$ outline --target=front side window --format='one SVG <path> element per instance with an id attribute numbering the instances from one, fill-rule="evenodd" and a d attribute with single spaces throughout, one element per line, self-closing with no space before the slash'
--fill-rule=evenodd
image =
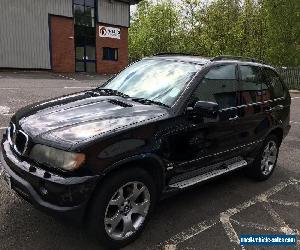
<path id="1" fill-rule="evenodd" d="M 197 101 L 209 101 L 218 103 L 220 109 L 230 108 L 231 107 L 235 107 L 237 103 L 236 92 L 237 87 L 236 70 L 236 66 L 233 64 L 229 64 L 227 65 L 223 65 L 217 66 L 211 69 L 204 77 L 195 91 L 192 97 L 193 104 Z"/>
<path id="2" fill-rule="evenodd" d="M 273 99 L 279 98 L 284 96 L 284 91 L 282 83 L 279 77 L 276 72 L 275 73 L 272 69 L 266 68 L 264 68 L 263 71 L 263 77 L 264 75 L 263 84 L 263 88 L 266 92 L 270 91 L 267 89 L 270 89 L 272 94 Z"/>
<path id="3" fill-rule="evenodd" d="M 117 61 L 118 59 L 118 49 L 116 48 L 112 48 L 104 47 L 103 50 L 103 60 L 108 60 Z"/>
<path id="4" fill-rule="evenodd" d="M 197 72 L 201 69 L 201 65 L 198 65 L 190 63 L 178 62 L 169 60 L 151 59 L 144 59 L 128 67 L 105 85 L 104 88 L 116 90 L 134 98 L 142 98 L 162 103 L 169 106 L 173 105 L 185 88 L 187 84 Z"/>
<path id="5" fill-rule="evenodd" d="M 238 87 L 238 91 L 240 94 L 240 103 L 243 104 L 249 104 L 256 103 L 261 101 L 261 92 L 262 76 L 262 72 L 260 67 L 248 65 L 242 65 L 241 64 L 240 69 L 241 80 Z"/>

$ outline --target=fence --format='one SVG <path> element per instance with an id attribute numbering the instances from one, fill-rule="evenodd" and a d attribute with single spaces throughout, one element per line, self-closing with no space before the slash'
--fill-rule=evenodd
<path id="1" fill-rule="evenodd" d="M 280 74 L 287 85 L 289 89 L 298 90 L 300 90 L 300 67 L 278 67 L 277 69 Z"/>

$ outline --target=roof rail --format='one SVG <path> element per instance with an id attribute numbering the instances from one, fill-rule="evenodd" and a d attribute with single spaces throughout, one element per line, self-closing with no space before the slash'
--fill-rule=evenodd
<path id="1" fill-rule="evenodd" d="M 217 56 L 211 59 L 211 61 L 228 60 L 236 60 L 252 62 L 263 63 L 263 61 L 261 60 L 255 59 L 255 58 L 239 56 L 223 55 L 219 55 L 221 56 Z"/>
<path id="2" fill-rule="evenodd" d="M 198 55 L 186 53 L 169 52 L 161 52 L 163 53 L 158 53 L 153 55 L 153 56 L 157 56 L 170 55 L 175 55 L 190 56 L 200 56 Z"/>

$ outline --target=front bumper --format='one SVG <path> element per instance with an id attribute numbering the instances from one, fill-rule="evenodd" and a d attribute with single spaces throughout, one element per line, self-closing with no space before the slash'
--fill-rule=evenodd
<path id="1" fill-rule="evenodd" d="M 1 159 L 0 169 L 1 171 L 1 163 L 5 178 L 9 180 L 10 187 L 26 200 L 31 203 L 40 210 L 69 219 L 75 222 L 81 222 L 84 216 L 88 201 L 95 187 L 98 177 L 99 176 L 69 177 L 63 177 L 40 168 L 30 163 L 19 158 L 13 151 L 10 146 L 8 140 L 2 142 L 2 153 L 0 153 L 0 161 Z"/>

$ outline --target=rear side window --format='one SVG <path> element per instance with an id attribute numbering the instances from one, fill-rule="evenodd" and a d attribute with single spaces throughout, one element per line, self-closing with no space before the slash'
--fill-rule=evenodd
<path id="1" fill-rule="evenodd" d="M 260 67 L 248 65 L 242 65 L 241 64 L 240 69 L 241 80 L 238 87 L 238 91 L 240 94 L 240 104 L 247 104 L 256 103 L 261 101 L 261 92 L 262 76 L 262 72 Z"/>
<path id="2" fill-rule="evenodd" d="M 264 68 L 263 71 L 263 86 L 262 86 L 266 93 L 263 94 L 267 94 L 268 90 L 268 88 L 270 89 L 272 96 L 273 99 L 279 98 L 284 96 L 284 89 L 281 81 L 277 73 L 271 69 L 267 68 Z"/>
<path id="3" fill-rule="evenodd" d="M 214 67 L 205 75 L 203 79 L 198 86 L 193 95 L 193 102 L 200 101 L 210 101 L 218 103 L 220 109 L 222 109 L 236 106 L 236 99 L 237 101 L 236 94 L 237 83 L 236 74 L 236 66 L 232 64 L 227 65 L 222 65 Z"/>

